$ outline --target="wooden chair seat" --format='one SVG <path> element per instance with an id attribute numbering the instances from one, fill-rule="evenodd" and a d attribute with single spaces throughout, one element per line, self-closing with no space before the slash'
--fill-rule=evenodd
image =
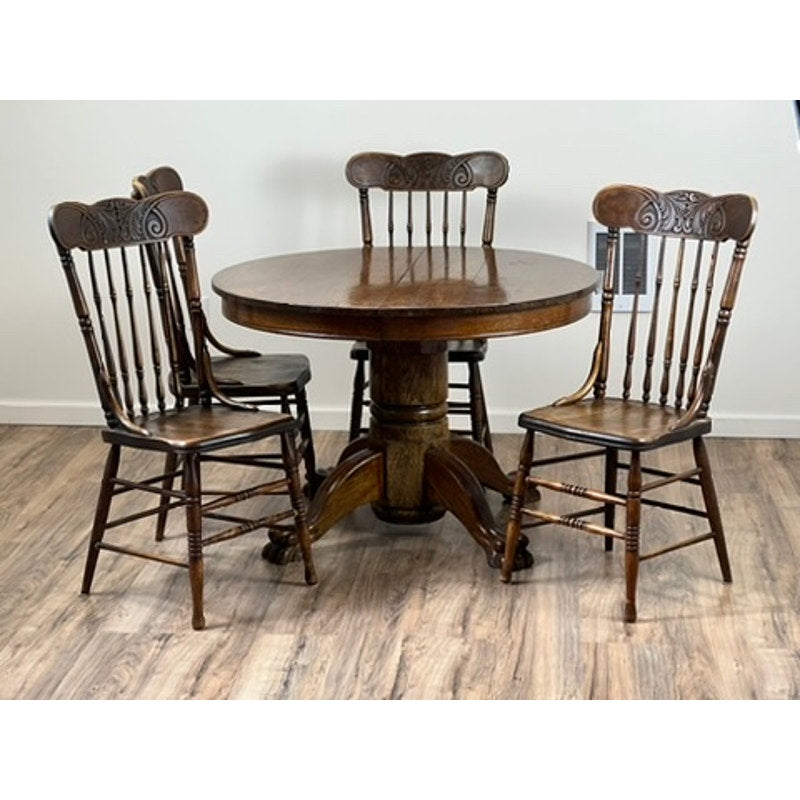
<path id="1" fill-rule="evenodd" d="M 278 397 L 297 394 L 311 381 L 311 370 L 309 358 L 302 354 L 263 354 L 249 357 L 215 356 L 211 358 L 211 368 L 219 386 L 231 397 Z"/>
<path id="2" fill-rule="evenodd" d="M 523 428 L 553 435 L 574 441 L 601 446 L 616 447 L 631 450 L 647 450 L 706 434 L 711 430 L 711 422 L 708 418 L 696 419 L 681 427 L 675 427 L 684 414 L 673 407 L 615 398 L 585 400 L 563 406 L 551 405 L 524 412 L 519 416 L 519 425 Z"/>
<path id="3" fill-rule="evenodd" d="M 488 350 L 488 342 L 484 339 L 471 339 L 467 340 L 457 340 L 448 342 L 448 362 L 455 363 L 477 362 L 485 360 Z"/>
<path id="4" fill-rule="evenodd" d="M 276 436 L 292 430 L 297 426 L 293 416 L 262 411 L 247 412 L 241 409 L 218 406 L 189 405 L 183 408 L 166 410 L 160 413 L 132 417 L 131 422 L 143 429 L 141 434 L 122 427 L 106 428 L 101 432 L 105 441 L 146 449 L 181 453 L 185 451 L 206 452 L 220 448 L 250 443 L 266 436 Z"/>

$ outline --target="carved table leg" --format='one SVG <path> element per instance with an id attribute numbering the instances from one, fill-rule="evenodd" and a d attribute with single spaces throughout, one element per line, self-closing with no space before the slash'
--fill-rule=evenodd
<path id="1" fill-rule="evenodd" d="M 466 437 L 454 435 L 450 439 L 448 447 L 455 456 L 465 464 L 483 486 L 492 489 L 505 497 L 510 497 L 513 491 L 513 477 L 504 473 L 498 464 L 492 452 L 472 439 Z"/>
<path id="2" fill-rule="evenodd" d="M 513 489 L 516 472 L 508 473 L 503 472 L 491 451 L 472 439 L 466 437 L 453 435 L 450 441 L 449 448 L 475 475 L 482 485 L 495 491 L 502 495 L 506 501 L 510 501 Z M 526 492 L 526 502 L 536 502 L 540 497 L 540 492 L 532 485 Z"/>
<path id="3" fill-rule="evenodd" d="M 484 550 L 490 566 L 496 568 L 501 566 L 505 545 L 505 535 L 497 530 L 479 478 L 463 460 L 455 455 L 450 444 L 443 446 L 430 448 L 426 455 L 426 479 L 429 494 L 455 516 Z M 528 538 L 521 534 L 515 555 L 513 570 L 531 567 L 534 559 L 527 549 Z"/>
<path id="4" fill-rule="evenodd" d="M 341 460 L 318 488 L 309 506 L 307 520 L 310 536 L 313 542 L 318 539 L 342 518 L 357 508 L 368 503 L 378 502 L 384 493 L 384 452 L 360 448 Z M 272 529 L 269 534 L 270 540 L 262 549 L 262 557 L 273 563 L 284 564 L 299 558 L 299 550 L 295 531 Z"/>

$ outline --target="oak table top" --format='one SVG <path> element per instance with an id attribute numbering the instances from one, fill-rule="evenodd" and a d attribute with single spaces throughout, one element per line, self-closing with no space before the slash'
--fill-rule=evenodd
<path id="1" fill-rule="evenodd" d="M 490 566 L 499 568 L 504 550 L 504 533 L 498 529 L 486 498 L 486 488 L 510 496 L 511 482 L 490 451 L 470 438 L 450 434 L 447 418 L 447 340 L 518 335 L 559 327 L 581 319 L 589 312 L 597 278 L 595 270 L 578 261 L 543 253 L 487 247 L 368 247 L 295 253 L 256 259 L 220 270 L 211 281 L 214 291 L 222 297 L 222 313 L 233 322 L 255 329 L 293 335 L 367 341 L 370 351 L 370 426 L 368 434 L 350 443 L 311 499 L 307 518 L 312 540 L 316 540 L 357 507 L 370 503 L 379 519 L 400 524 L 426 523 L 449 511 L 454 514 L 485 552 Z M 263 557 L 280 564 L 299 556 L 294 532 L 272 531 Z M 516 550 L 514 569 L 528 567 L 534 561 L 522 536 Z"/>
<path id="2" fill-rule="evenodd" d="M 486 247 L 459 248 L 404 248 L 363 247 L 289 254 L 256 259 L 224 269 L 213 277 L 213 290 L 221 296 L 224 316 L 244 326 L 281 333 L 328 338 L 398 341 L 486 337 L 521 334 L 561 326 L 582 318 L 589 310 L 598 273 L 581 262 L 544 253 Z"/>

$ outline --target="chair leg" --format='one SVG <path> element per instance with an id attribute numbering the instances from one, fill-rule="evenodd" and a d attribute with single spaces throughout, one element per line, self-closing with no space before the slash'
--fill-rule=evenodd
<path id="1" fill-rule="evenodd" d="M 306 392 L 303 388 L 296 395 L 296 406 L 297 416 L 300 422 L 300 434 L 304 442 L 303 458 L 307 482 L 309 487 L 309 493 L 312 498 L 320 482 L 319 476 L 317 475 L 315 451 L 313 441 L 313 435 Z"/>
<path id="2" fill-rule="evenodd" d="M 290 500 L 293 508 L 298 540 L 305 568 L 305 582 L 310 585 L 316 584 L 318 580 L 315 569 L 312 556 L 310 536 L 307 524 L 305 499 L 303 494 L 298 472 L 294 433 L 290 431 L 281 435 L 281 443 L 284 467 L 287 475 Z"/>
<path id="3" fill-rule="evenodd" d="M 84 572 L 81 592 L 87 595 L 90 591 L 99 553 L 97 545 L 102 541 L 110 509 L 113 492 L 113 483 L 118 471 L 120 456 L 120 445 L 111 445 L 107 456 L 98 499 Z"/>
<path id="4" fill-rule="evenodd" d="M 625 622 L 635 622 L 637 617 L 636 598 L 639 564 L 639 541 L 641 506 L 641 488 L 642 484 L 641 455 L 637 450 L 631 452 L 626 503 L 625 563 L 626 595 Z"/>
<path id="5" fill-rule="evenodd" d="M 526 484 L 533 458 L 534 436 L 534 431 L 527 431 L 525 435 L 520 453 L 519 460 L 509 512 L 506 532 L 504 556 L 501 566 L 501 580 L 507 583 L 511 581 L 515 554 L 520 532 L 522 508 L 526 495 Z"/>
<path id="6" fill-rule="evenodd" d="M 165 461 L 165 477 L 162 483 L 162 489 L 165 493 L 162 495 L 158 512 L 155 536 L 155 541 L 163 541 L 164 537 L 164 532 L 171 498 L 166 492 L 172 491 L 174 481 L 174 475 L 178 466 L 178 457 L 176 453 L 171 452 L 167 454 Z"/>
<path id="7" fill-rule="evenodd" d="M 468 365 L 468 375 L 469 397 L 472 438 L 492 452 L 492 444 L 484 393 L 479 364 L 471 361 Z"/>
<path id="8" fill-rule="evenodd" d="M 604 490 L 606 494 L 615 494 L 617 489 L 618 463 L 618 451 L 613 448 L 608 448 L 606 452 L 605 467 L 605 481 Z M 604 506 L 604 523 L 605 527 L 613 529 L 615 526 L 615 520 L 616 504 L 607 502 Z M 605 551 L 609 552 L 613 551 L 614 541 L 613 537 L 605 535 L 604 540 Z"/>
<path id="9" fill-rule="evenodd" d="M 351 407 L 349 433 L 349 440 L 352 441 L 360 435 L 362 424 L 362 415 L 364 402 L 365 380 L 365 363 L 363 359 L 358 359 L 356 363 L 356 368 L 354 376 L 351 403 Z"/>
<path id="10" fill-rule="evenodd" d="M 192 628 L 199 631 L 205 627 L 205 621 L 203 609 L 203 594 L 204 572 L 202 545 L 201 477 L 200 472 L 200 459 L 198 453 L 191 453 L 184 456 L 184 484 L 186 496 L 186 515 L 189 576 L 192 600 Z"/>
<path id="11" fill-rule="evenodd" d="M 696 466 L 701 470 L 700 475 L 701 488 L 724 582 L 732 582 L 732 575 L 720 511 L 716 492 L 712 476 L 710 461 L 703 439 L 699 437 L 693 440 L 693 447 Z"/>

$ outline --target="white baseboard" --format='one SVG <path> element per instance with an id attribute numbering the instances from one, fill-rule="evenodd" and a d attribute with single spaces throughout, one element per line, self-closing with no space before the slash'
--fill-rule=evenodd
<path id="1" fill-rule="evenodd" d="M 0 424 L 41 425 L 80 425 L 95 426 L 103 424 L 103 417 L 95 403 L 45 403 L 0 401 Z M 800 438 L 800 414 L 791 416 L 718 414 L 713 416 L 713 428 L 712 435 L 736 438 Z M 349 409 L 342 407 L 331 407 L 317 408 L 311 407 L 313 426 L 319 430 L 347 430 Z M 517 425 L 519 410 L 495 411 L 489 415 L 492 431 L 498 433 L 519 433 L 521 429 Z"/>
<path id="2" fill-rule="evenodd" d="M 98 426 L 104 424 L 104 417 L 97 403 L 56 403 L 14 402 L 0 401 L 0 423 L 7 424 L 34 425 L 59 425 Z"/>

